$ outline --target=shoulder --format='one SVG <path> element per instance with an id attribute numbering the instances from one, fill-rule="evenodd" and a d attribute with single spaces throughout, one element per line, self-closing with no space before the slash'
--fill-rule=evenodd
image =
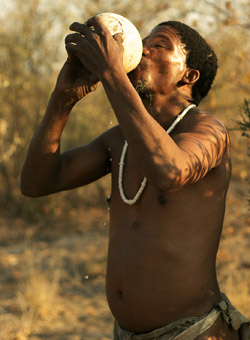
<path id="1" fill-rule="evenodd" d="M 176 133 L 173 137 L 174 140 L 181 149 L 189 153 L 194 158 L 198 159 L 202 163 L 204 162 L 208 164 L 208 169 L 220 165 L 226 154 L 226 158 L 230 158 L 229 151 L 229 139 L 228 132 L 223 122 L 217 117 L 208 113 L 196 109 L 193 113 L 191 113 L 176 132 Z"/>
<path id="2" fill-rule="evenodd" d="M 193 113 L 188 116 L 186 120 L 185 129 L 187 129 L 187 131 L 194 131 L 198 129 L 199 130 L 206 127 L 212 129 L 218 129 L 226 134 L 227 134 L 227 130 L 224 124 L 219 118 L 212 114 L 204 111 L 200 110 L 197 108 Z"/>
<path id="3" fill-rule="evenodd" d="M 217 142 L 228 144 L 229 142 L 229 137 L 227 129 L 222 121 L 217 117 L 207 112 L 196 109 L 195 111 L 185 118 L 186 118 L 181 125 L 179 129 L 177 129 L 174 139 L 178 139 L 183 133 L 193 135 L 197 137 L 202 140 L 208 137 L 210 141 Z"/>

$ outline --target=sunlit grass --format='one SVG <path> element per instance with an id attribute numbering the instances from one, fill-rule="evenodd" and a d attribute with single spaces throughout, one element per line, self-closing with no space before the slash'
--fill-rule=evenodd
<path id="1" fill-rule="evenodd" d="M 29 313 L 33 314 L 34 318 L 38 318 L 50 321 L 53 317 L 57 315 L 61 307 L 61 301 L 59 293 L 60 267 L 57 263 L 58 259 L 54 259 L 48 263 L 42 264 L 44 262 L 42 257 L 36 251 L 27 251 L 27 260 L 25 268 L 26 274 L 24 279 L 19 283 L 19 290 L 17 293 L 17 303 L 23 313 Z"/>
<path id="2" fill-rule="evenodd" d="M 250 287 L 249 282 L 246 277 L 245 278 L 244 272 L 238 272 L 237 275 L 233 273 L 229 273 L 227 277 L 223 280 L 224 282 L 219 286 L 221 286 L 221 290 L 226 293 L 231 302 L 242 314 L 248 318 L 250 318 L 250 312 L 249 308 L 250 304 Z"/>
<path id="3" fill-rule="evenodd" d="M 0 339 L 3 340 L 28 340 L 30 334 L 33 328 L 33 324 L 34 320 L 33 316 L 33 312 L 29 311 L 24 312 L 19 316 L 7 312 L 4 308 L 0 308 L 0 325 L 1 323 L 0 332 Z"/>
<path id="4" fill-rule="evenodd" d="M 59 259 L 54 259 L 46 265 L 42 264 L 44 259 L 35 249 L 26 250 L 26 261 L 22 264 L 24 275 L 23 279 L 19 283 L 16 293 L 16 297 L 13 303 L 18 308 L 16 313 L 7 312 L 4 308 L 0 308 L 0 340 L 25 340 L 29 339 L 30 334 L 36 330 L 39 320 L 50 322 L 55 319 L 63 308 L 59 290 L 60 285 L 59 283 L 61 271 L 60 267 L 57 263 Z"/>

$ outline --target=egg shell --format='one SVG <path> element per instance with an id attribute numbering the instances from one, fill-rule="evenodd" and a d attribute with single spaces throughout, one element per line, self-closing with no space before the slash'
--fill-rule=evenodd
<path id="1" fill-rule="evenodd" d="M 140 62 L 142 55 L 142 47 L 143 49 L 142 40 L 140 34 L 135 26 L 126 18 L 120 15 L 113 13 L 101 13 L 96 16 L 101 18 L 102 23 L 106 26 L 112 35 L 112 36 L 118 33 L 122 33 L 124 51 L 123 54 L 123 65 L 126 73 L 128 73 L 137 67 Z"/>

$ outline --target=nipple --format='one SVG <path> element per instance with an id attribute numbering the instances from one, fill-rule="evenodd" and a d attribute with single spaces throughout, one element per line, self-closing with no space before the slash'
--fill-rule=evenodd
<path id="1" fill-rule="evenodd" d="M 158 199 L 160 204 L 164 205 L 165 203 L 166 205 L 166 197 L 164 193 L 160 193 L 162 194 L 159 194 Z"/>

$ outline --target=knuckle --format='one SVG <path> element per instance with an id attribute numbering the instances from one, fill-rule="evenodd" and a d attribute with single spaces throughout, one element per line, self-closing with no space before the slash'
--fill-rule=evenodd
<path id="1" fill-rule="evenodd" d="M 73 22 L 70 26 L 69 28 L 72 30 L 78 26 L 78 22 Z"/>
<path id="2" fill-rule="evenodd" d="M 86 23 L 88 26 L 92 26 L 96 21 L 96 16 L 93 16 L 89 18 Z"/>
<path id="3" fill-rule="evenodd" d="M 66 36 L 65 39 L 65 43 L 68 43 L 72 41 L 72 35 L 74 34 L 70 34 Z"/>

